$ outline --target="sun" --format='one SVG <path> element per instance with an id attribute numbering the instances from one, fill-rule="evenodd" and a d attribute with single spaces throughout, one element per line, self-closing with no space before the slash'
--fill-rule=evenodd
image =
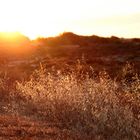
<path id="1" fill-rule="evenodd" d="M 19 32 L 29 37 L 30 39 L 34 39 L 40 36 L 46 35 L 47 36 L 55 35 L 56 34 L 61 31 L 61 28 L 56 26 L 56 21 L 55 23 L 54 19 L 58 18 L 54 15 L 55 11 L 50 14 L 51 10 L 52 11 L 49 7 L 49 6 L 46 7 L 45 5 L 50 5 L 52 1 L 48 2 L 43 0 L 42 2 L 38 0 L 37 1 L 31 0 L 24 0 L 18 1 L 20 0 L 13 0 L 11 1 L 7 0 L 3 0 L 5 1 L 0 1 L 0 32 Z M 41 3 L 44 2 L 44 4 Z"/>
<path id="2" fill-rule="evenodd" d="M 2 46 L 0 47 L 13 48 L 11 49 L 16 48 L 21 48 L 23 46 L 29 45 L 29 41 L 30 42 L 29 38 L 25 36 L 18 32 L 0 32 L 0 43 L 2 43 Z"/>
<path id="3" fill-rule="evenodd" d="M 18 32 L 27 36 L 32 40 L 32 39 L 36 39 L 37 37 L 46 36 L 54 36 L 58 34 L 63 31 L 63 25 L 59 26 L 59 27 L 55 24 L 55 20 L 54 22 L 44 21 L 40 18 L 37 19 L 33 17 L 32 18 L 27 14 L 28 15 L 24 15 L 23 18 L 19 17 L 20 18 L 16 17 L 10 18 L 8 17 L 1 20 L 2 21 L 0 25 L 0 32 L 4 32 L 9 33 L 9 36 L 13 35 L 15 34 L 10 34 L 10 33 L 14 33 Z"/>

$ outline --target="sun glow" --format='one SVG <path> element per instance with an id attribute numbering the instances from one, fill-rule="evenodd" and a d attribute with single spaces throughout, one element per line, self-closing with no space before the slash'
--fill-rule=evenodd
<path id="1" fill-rule="evenodd" d="M 140 37 L 140 32 L 136 29 L 140 27 L 140 7 L 139 9 L 140 1 L 138 0 L 109 0 L 104 1 L 102 0 L 73 0 L 69 1 L 63 0 L 17 0 L 0 0 L 0 32 L 13 32 L 17 31 L 22 33 L 33 39 L 39 36 L 52 36 L 56 35 L 65 31 L 71 31 L 80 34 L 94 34 L 106 36 L 116 35 L 120 36 L 129 37 L 137 36 Z M 113 22 L 116 21 L 118 22 Z"/>
<path id="2" fill-rule="evenodd" d="M 0 35 L 0 48 L 3 48 L 10 49 L 11 52 L 11 48 L 13 51 L 13 49 L 18 50 L 16 49 L 27 48 L 25 47 L 30 46 L 29 39 L 20 33 L 18 32 L 1 32 Z"/>

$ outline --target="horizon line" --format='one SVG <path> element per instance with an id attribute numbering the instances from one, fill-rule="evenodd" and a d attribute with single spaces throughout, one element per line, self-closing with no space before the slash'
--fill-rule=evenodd
<path id="1" fill-rule="evenodd" d="M 127 37 L 114 35 L 112 34 L 113 35 L 108 35 L 104 36 L 104 35 L 90 34 L 84 34 L 76 33 L 71 31 L 67 31 L 61 32 L 55 35 L 36 35 L 36 37 L 30 37 L 28 34 L 20 32 L 21 31 L 0 31 L 0 34 L 12 34 L 10 35 L 15 34 L 17 34 L 22 35 L 26 37 L 30 40 L 35 40 L 39 38 L 44 38 L 57 37 L 62 35 L 66 33 L 71 33 L 78 36 L 86 36 L 84 37 L 88 36 L 89 37 L 94 36 L 106 38 L 116 37 L 122 39 L 136 39 L 134 38 L 140 39 L 140 37 L 134 36 L 136 37 Z"/>

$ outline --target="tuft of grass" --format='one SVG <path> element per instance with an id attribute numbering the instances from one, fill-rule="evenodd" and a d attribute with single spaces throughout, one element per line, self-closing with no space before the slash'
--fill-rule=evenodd
<path id="1" fill-rule="evenodd" d="M 130 70 L 128 65 L 123 69 L 122 74 L 119 80 L 113 79 L 104 71 L 99 73 L 98 78 L 94 73 L 93 69 L 90 67 L 92 74 L 87 73 L 83 73 L 83 66 L 79 63 L 77 67 L 69 72 L 65 72 L 57 71 L 53 70 L 48 72 L 44 69 L 36 70 L 32 75 L 28 81 L 17 82 L 16 87 L 17 96 L 21 98 L 19 108 L 24 106 L 25 115 L 29 112 L 35 116 L 39 119 L 48 120 L 57 123 L 61 123 L 65 128 L 91 136 L 98 137 L 98 136 L 104 139 L 112 139 L 116 140 L 125 139 L 140 139 L 140 80 L 139 76 L 135 72 L 132 76 L 133 71 Z"/>

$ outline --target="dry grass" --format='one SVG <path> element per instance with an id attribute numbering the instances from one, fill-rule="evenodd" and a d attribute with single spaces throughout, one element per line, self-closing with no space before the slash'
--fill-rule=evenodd
<path id="1" fill-rule="evenodd" d="M 61 124 L 61 129 L 65 129 L 73 133 L 69 134 L 81 135 L 84 139 L 109 139 L 118 140 L 122 139 L 131 140 L 135 140 L 140 139 L 140 81 L 139 77 L 131 68 L 129 64 L 123 69 L 121 74 L 115 79 L 111 79 L 109 75 L 103 70 L 97 77 L 92 68 L 90 68 L 90 74 L 82 72 L 84 66 L 79 63 L 75 69 L 69 70 L 72 72 L 65 72 L 57 71 L 53 70 L 48 72 L 44 69 L 36 70 L 32 75 L 28 81 L 18 82 L 17 81 L 16 88 L 10 95 L 9 108 L 6 105 L 8 111 L 7 112 L 16 114 L 18 116 L 25 116 L 33 119 L 39 121 L 46 123 L 50 122 L 56 124 Z"/>

